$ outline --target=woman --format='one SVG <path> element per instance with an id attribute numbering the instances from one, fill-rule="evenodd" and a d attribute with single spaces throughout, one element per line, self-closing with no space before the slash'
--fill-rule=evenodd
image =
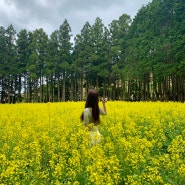
<path id="1" fill-rule="evenodd" d="M 81 120 L 82 120 L 85 127 L 87 127 L 90 133 L 91 138 L 91 142 L 93 145 L 98 144 L 101 140 L 101 138 L 100 133 L 98 129 L 98 125 L 100 124 L 100 115 L 106 115 L 107 113 L 106 107 L 106 103 L 107 99 L 102 99 L 103 109 L 99 108 L 99 104 L 98 106 L 99 100 L 98 91 L 93 89 L 90 89 L 87 95 L 87 99 L 85 104 L 85 108 L 81 116 Z"/>

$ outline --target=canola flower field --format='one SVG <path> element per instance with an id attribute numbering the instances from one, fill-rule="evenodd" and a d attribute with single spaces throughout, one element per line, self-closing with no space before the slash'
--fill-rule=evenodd
<path id="1" fill-rule="evenodd" d="M 89 143 L 89 132 L 85 130 L 79 118 L 84 108 L 84 102 L 69 102 L 57 103 L 35 104 L 0 104 L 0 185 L 60 185 L 58 184 L 91 185 L 152 185 L 181 185 L 185 184 L 185 104 L 169 102 L 168 103 L 154 102 L 127 102 L 111 101 L 107 103 L 107 116 L 101 116 L 101 124 L 99 128 L 102 136 L 102 140 L 100 144 L 92 146 Z"/>

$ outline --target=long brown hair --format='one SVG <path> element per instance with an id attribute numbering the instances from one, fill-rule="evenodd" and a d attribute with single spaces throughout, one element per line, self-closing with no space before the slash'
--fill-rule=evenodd
<path id="1" fill-rule="evenodd" d="M 94 89 L 90 89 L 88 92 L 86 101 L 85 106 L 85 108 L 92 108 L 92 115 L 94 122 L 95 125 L 98 125 L 100 122 L 100 112 L 98 103 L 99 101 L 98 91 Z M 81 116 L 82 117 L 80 117 L 83 122 L 84 118 L 83 112 Z"/>

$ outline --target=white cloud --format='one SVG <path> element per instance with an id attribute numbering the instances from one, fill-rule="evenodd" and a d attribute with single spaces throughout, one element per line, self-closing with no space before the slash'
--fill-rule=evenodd
<path id="1" fill-rule="evenodd" d="M 133 1 L 129 0 L 105 0 L 107 1 L 99 0 L 16 0 L 12 1 L 8 0 L 0 0 L 0 26 L 4 26 L 5 28 L 11 24 L 12 24 L 18 33 L 22 29 L 26 29 L 32 31 L 36 29 L 43 28 L 46 33 L 50 34 L 57 29 L 58 29 L 65 19 L 67 19 L 72 29 L 72 32 L 74 36 L 80 32 L 84 25 L 87 21 L 91 24 L 93 24 L 96 18 L 100 17 L 106 26 L 111 23 L 111 21 L 119 18 L 124 13 L 129 15 L 133 18 L 136 14 L 139 9 L 145 4 L 153 0 L 137 0 Z"/>

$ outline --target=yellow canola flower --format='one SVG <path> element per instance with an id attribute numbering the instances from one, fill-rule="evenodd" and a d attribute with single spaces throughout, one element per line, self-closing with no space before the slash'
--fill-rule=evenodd
<path id="1" fill-rule="evenodd" d="M 185 164 L 181 164 L 178 169 L 178 173 L 184 178 L 185 178 Z"/>
<path id="2" fill-rule="evenodd" d="M 104 185 L 127 184 L 137 185 L 148 184 L 183 184 L 185 173 L 185 160 L 184 156 L 185 140 L 185 104 L 172 102 L 133 102 L 111 101 L 107 103 L 107 116 L 101 116 L 101 123 L 98 127 L 101 134 L 101 142 L 94 146 L 90 146 L 89 133 L 84 127 L 79 118 L 84 108 L 85 102 L 75 102 L 45 103 L 4 105 L 0 104 L 0 184 L 83 184 L 91 185 L 98 184 Z"/>

